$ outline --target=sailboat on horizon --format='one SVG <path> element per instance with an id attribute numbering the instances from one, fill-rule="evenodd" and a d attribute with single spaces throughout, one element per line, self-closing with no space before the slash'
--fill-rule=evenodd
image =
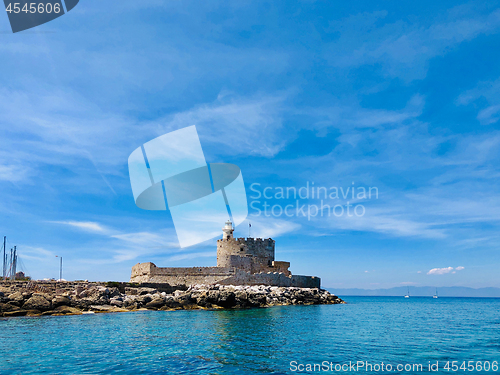
<path id="1" fill-rule="evenodd" d="M 409 289 L 409 287 L 406 288 L 408 288 L 407 293 L 404 297 L 405 298 L 410 298 Z"/>
<path id="2" fill-rule="evenodd" d="M 433 295 L 434 300 L 435 299 L 439 298 L 438 297 L 437 287 L 436 290 L 434 297 Z"/>

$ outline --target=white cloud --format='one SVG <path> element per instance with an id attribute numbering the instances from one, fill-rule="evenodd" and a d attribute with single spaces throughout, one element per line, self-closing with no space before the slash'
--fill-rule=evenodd
<path id="1" fill-rule="evenodd" d="M 456 273 L 456 271 L 459 271 L 464 269 L 465 268 L 460 266 L 454 269 L 453 267 L 441 268 L 434 268 L 427 272 L 427 275 L 441 275 L 451 273 Z"/>
<path id="2" fill-rule="evenodd" d="M 455 269 L 452 267 L 448 267 L 446 268 L 435 268 L 428 271 L 427 275 L 440 275 L 449 273 L 453 271 Z"/>
<path id="3" fill-rule="evenodd" d="M 111 231 L 104 227 L 100 224 L 95 222 L 79 221 L 51 221 L 51 223 L 61 224 L 66 225 L 87 231 L 103 234 L 107 234 Z"/>

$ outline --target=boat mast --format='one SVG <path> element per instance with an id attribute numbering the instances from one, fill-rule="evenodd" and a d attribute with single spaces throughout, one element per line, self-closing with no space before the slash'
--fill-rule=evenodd
<path id="1" fill-rule="evenodd" d="M 6 257 L 6 236 L 4 236 L 3 247 L 3 272 L 2 276 L 5 281 L 6 278 L 6 262 L 7 264 Z"/>
<path id="2" fill-rule="evenodd" d="M 17 261 L 17 248 L 18 247 L 14 246 L 14 250 L 12 259 L 11 264 L 11 280 L 15 280 L 16 271 Z"/>

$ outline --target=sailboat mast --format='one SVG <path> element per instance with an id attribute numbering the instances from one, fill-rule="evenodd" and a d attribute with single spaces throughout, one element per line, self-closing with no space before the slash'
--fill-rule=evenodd
<path id="1" fill-rule="evenodd" d="M 17 246 L 14 246 L 14 257 L 13 274 L 13 279 L 15 280 L 17 269 Z"/>
<path id="2" fill-rule="evenodd" d="M 7 276 L 8 278 L 11 277 L 12 266 L 13 260 L 13 247 L 12 249 L 11 247 L 10 252 L 9 269 L 7 273 Z"/>
<path id="3" fill-rule="evenodd" d="M 3 263 L 3 272 L 2 276 L 5 281 L 6 277 L 6 265 L 7 261 L 6 260 L 6 236 L 4 236 L 3 245 L 3 259 L 2 257 Z"/>

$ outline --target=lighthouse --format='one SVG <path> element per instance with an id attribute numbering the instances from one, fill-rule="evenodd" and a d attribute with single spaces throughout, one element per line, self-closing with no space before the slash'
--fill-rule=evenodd
<path id="1" fill-rule="evenodd" d="M 232 239 L 233 237 L 234 227 L 233 229 L 232 223 L 229 219 L 228 221 L 226 221 L 225 225 L 222 229 L 223 233 L 223 240 Z"/>

